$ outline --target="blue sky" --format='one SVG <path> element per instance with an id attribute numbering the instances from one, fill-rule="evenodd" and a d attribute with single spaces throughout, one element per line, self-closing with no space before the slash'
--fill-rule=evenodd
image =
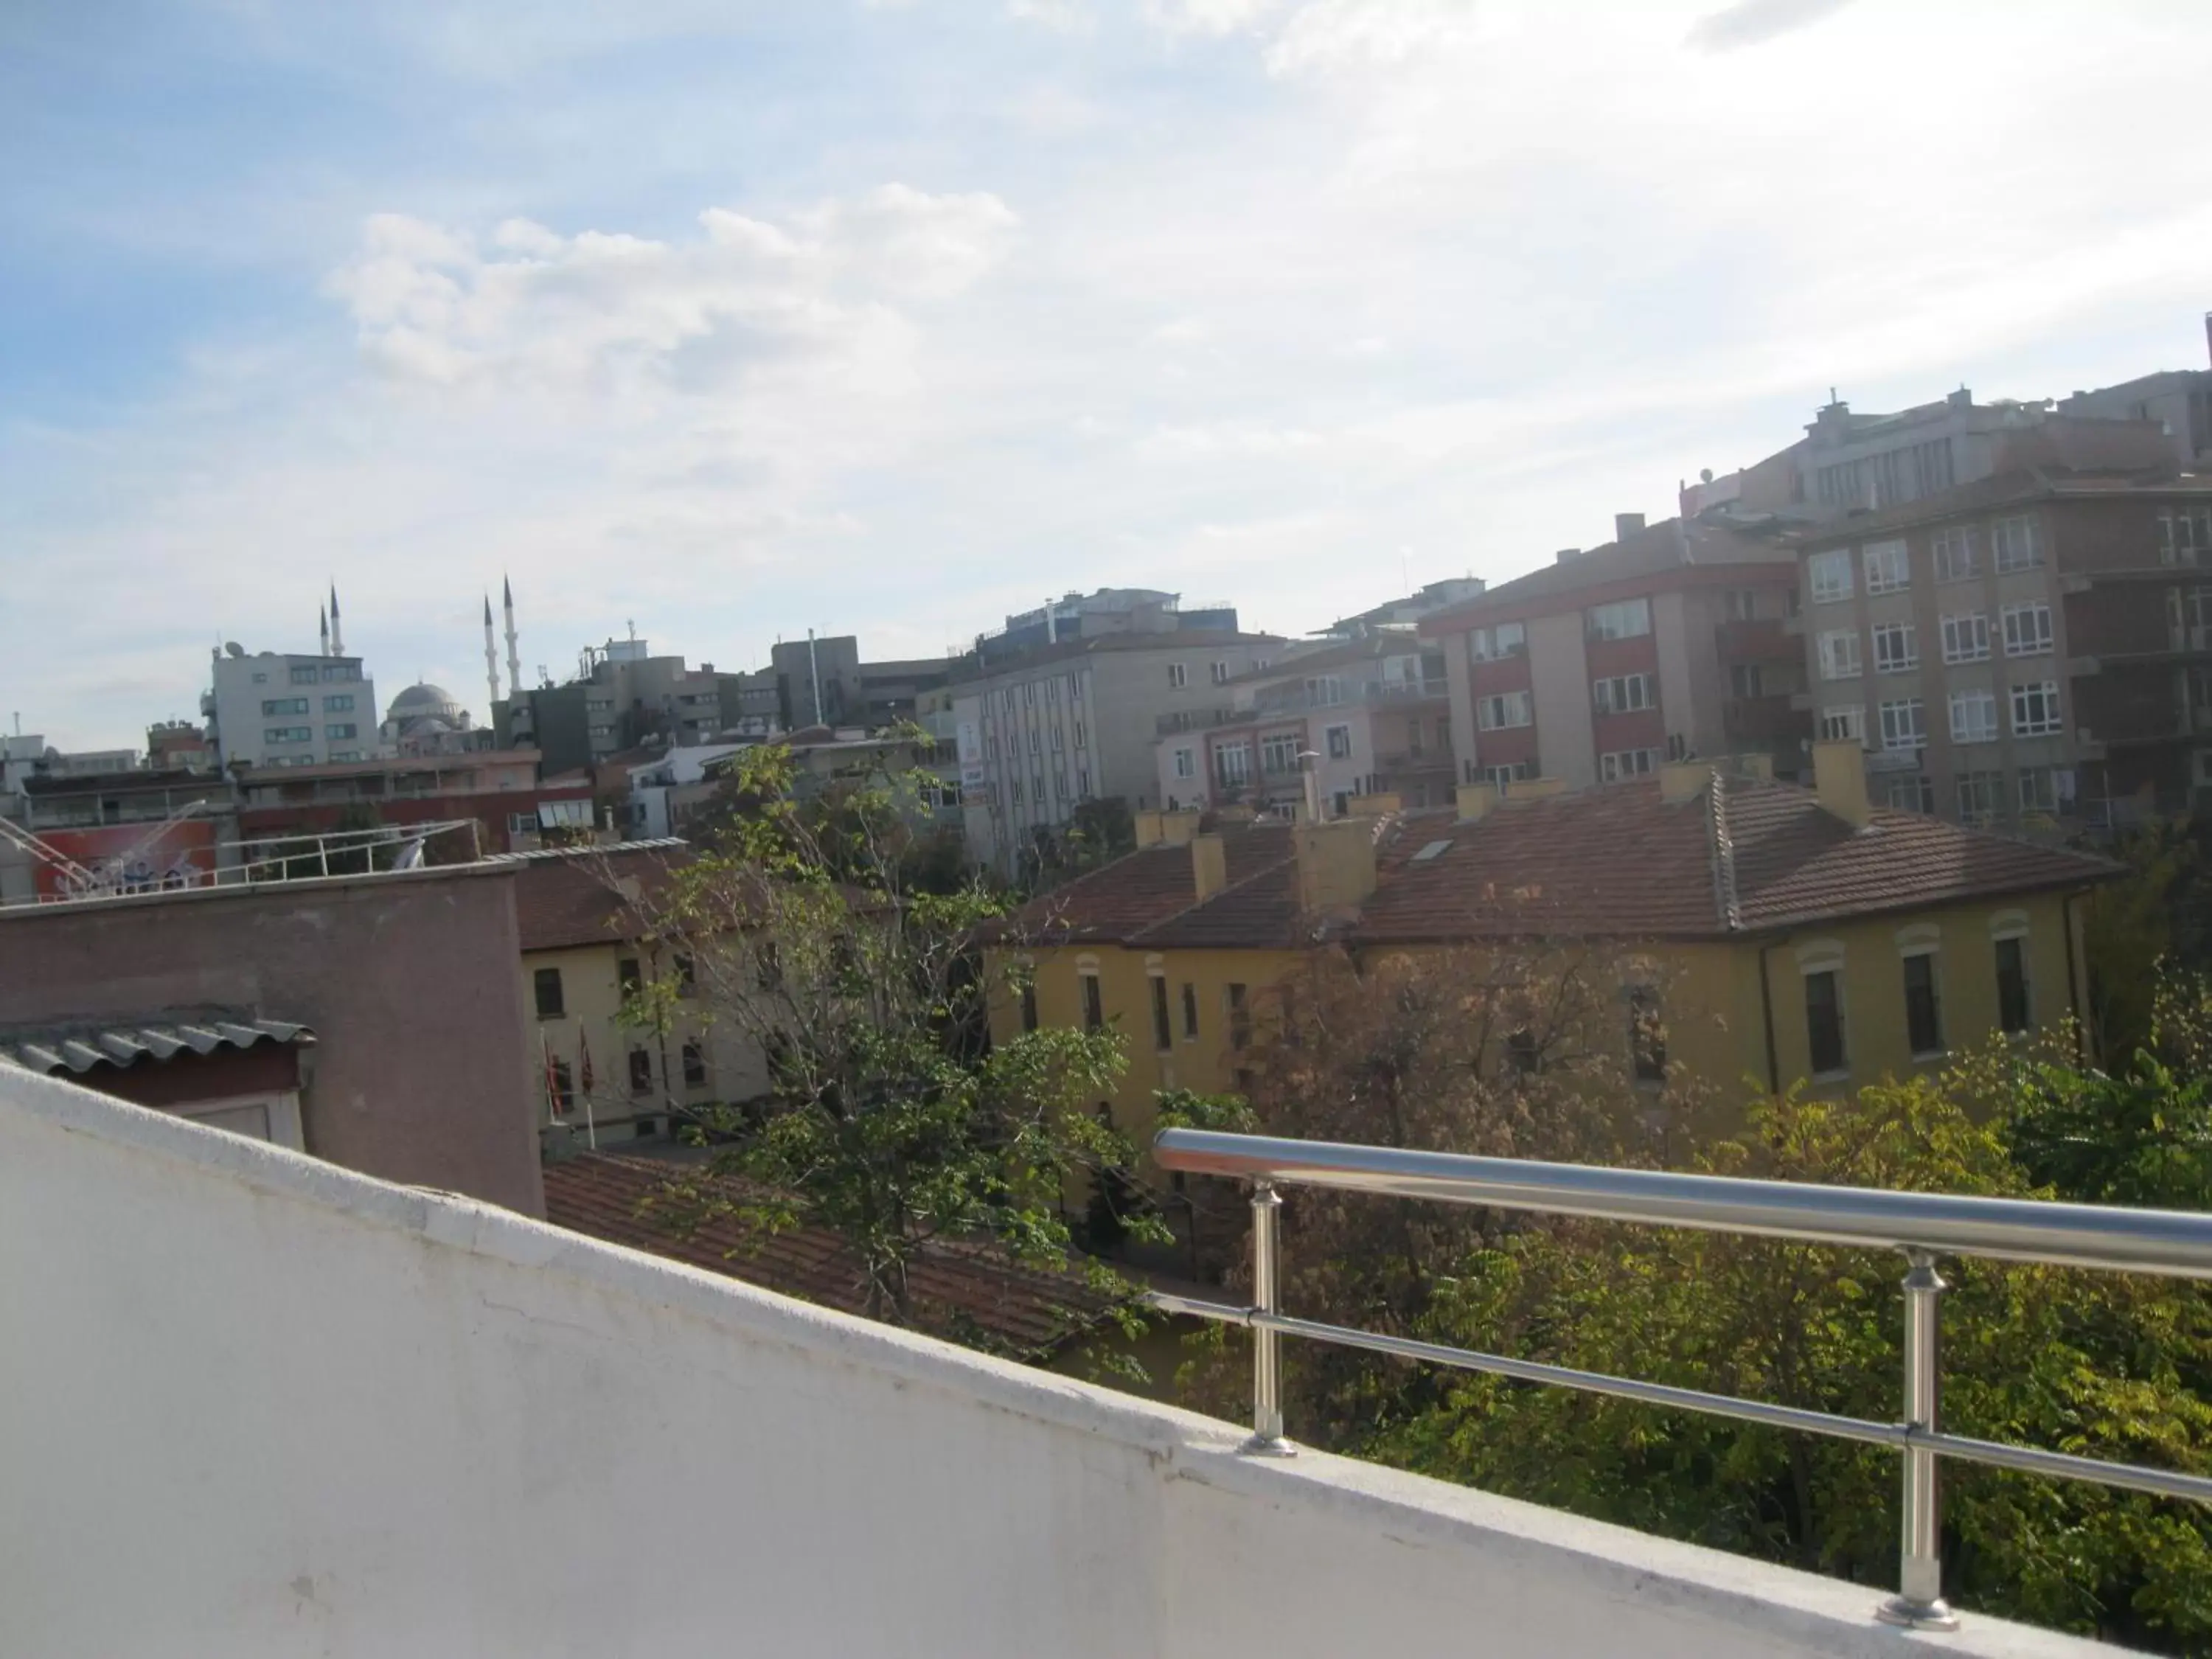
<path id="1" fill-rule="evenodd" d="M 2212 146 L 2203 142 L 2212 12 L 2190 5 L 1833 0 L 1577 5 L 1364 0 L 1000 0 L 310 4 L 270 0 L 17 0 L 0 14 L 0 710 L 65 747 L 120 744 L 195 705 L 212 643 L 304 649 L 328 579 L 385 694 L 429 675 L 481 714 L 480 595 L 513 575 L 528 671 L 625 629 L 722 667 L 756 665 L 778 635 L 856 630 L 872 655 L 932 654 L 1057 590 L 1135 583 L 1237 601 L 1249 624 L 1300 633 L 1417 581 L 1468 572 L 1501 579 L 1605 533 L 1615 510 L 1668 511 L 1678 479 L 1747 462 L 1786 443 L 1832 384 L 1861 408 L 1924 400 L 1965 382 L 1982 396 L 2042 397 L 2205 359 L 2201 314 L 2212 302 Z"/>

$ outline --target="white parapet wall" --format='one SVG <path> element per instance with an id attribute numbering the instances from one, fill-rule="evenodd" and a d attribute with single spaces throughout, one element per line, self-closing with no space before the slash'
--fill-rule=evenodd
<path id="1" fill-rule="evenodd" d="M 1873 1593 L 1310 1452 L 1284 1462 L 1240 1457 L 1236 1428 L 906 1335 L 568 1234 L 482 1205 L 401 1188 L 0 1068 L 0 1653 L 12 1659 L 434 1656 L 702 1656 L 1239 1659 L 1314 1655 L 1765 1659 L 1799 1655 L 2086 1656 L 2112 1650 L 1975 1618 L 1949 1636 L 1907 1635 L 1875 1623 Z"/>

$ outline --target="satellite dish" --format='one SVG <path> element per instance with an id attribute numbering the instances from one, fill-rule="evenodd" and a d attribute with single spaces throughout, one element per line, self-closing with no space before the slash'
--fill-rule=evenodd
<path id="1" fill-rule="evenodd" d="M 235 659 L 241 659 L 246 654 L 241 644 L 235 641 L 226 641 L 224 648 L 228 654 Z"/>

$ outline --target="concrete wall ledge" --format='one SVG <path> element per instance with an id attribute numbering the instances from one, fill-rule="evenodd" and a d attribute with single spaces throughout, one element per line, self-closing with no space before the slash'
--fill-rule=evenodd
<path id="1" fill-rule="evenodd" d="M 1488 1494 L 1309 1452 L 1285 1461 L 1239 1456 L 1240 1429 L 901 1333 L 547 1227 L 484 1204 L 391 1185 L 29 1075 L 0 1071 L 0 1459 L 16 1500 L 0 1508 L 0 1651 L 17 1654 L 653 1654 L 1165 1655 L 1190 1659 L 1368 1652 L 1721 1659 L 1778 1655 L 1896 1656 L 1917 1650 L 2017 1659 L 2112 1653 L 2099 1645 L 1969 1615 L 1952 1635 L 1905 1634 L 1873 1621 L 1878 1592 L 1659 1540 Z"/>

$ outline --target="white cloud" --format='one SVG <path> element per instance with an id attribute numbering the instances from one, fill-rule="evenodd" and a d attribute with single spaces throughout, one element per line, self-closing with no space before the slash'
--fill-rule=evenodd
<path id="1" fill-rule="evenodd" d="M 1143 15 L 1148 23 L 1170 35 L 1224 36 L 1254 28 L 1280 9 L 1282 0 L 1146 0 Z"/>
<path id="2" fill-rule="evenodd" d="M 1096 19 L 1079 0 L 1007 0 L 1007 16 L 1066 34 L 1088 34 L 1096 29 Z"/>

